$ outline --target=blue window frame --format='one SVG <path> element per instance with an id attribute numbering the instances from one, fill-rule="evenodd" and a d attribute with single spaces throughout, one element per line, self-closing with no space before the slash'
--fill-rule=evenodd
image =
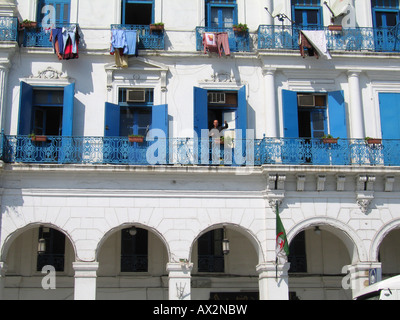
<path id="1" fill-rule="evenodd" d="M 20 89 L 20 103 L 18 133 L 20 135 L 28 135 L 35 131 L 36 134 L 59 135 L 69 137 L 73 135 L 74 91 L 75 93 L 75 84 L 70 84 L 63 88 L 57 87 L 34 87 L 24 82 L 21 82 Z"/>
<path id="2" fill-rule="evenodd" d="M 68 24 L 70 21 L 70 0 L 39 0 L 38 3 L 37 20 L 40 24 L 47 15 L 51 14 L 48 10 L 44 10 L 44 12 L 42 12 L 45 6 L 49 5 L 54 7 L 55 11 L 55 23 L 58 24 Z"/>
<path id="3" fill-rule="evenodd" d="M 206 26 L 213 28 L 232 28 L 237 22 L 237 7 L 236 0 L 206 0 Z"/>
<path id="4" fill-rule="evenodd" d="M 303 29 L 318 29 L 322 27 L 322 8 L 319 0 L 292 0 L 292 20 L 294 20 L 294 24 L 299 26 Z"/>
<path id="5" fill-rule="evenodd" d="M 128 25 L 149 25 L 154 23 L 154 0 L 122 0 L 122 12 L 121 23 Z"/>
<path id="6" fill-rule="evenodd" d="M 106 103 L 105 110 L 105 137 L 115 137 L 126 136 L 132 134 L 146 136 L 148 130 L 157 129 L 164 131 L 166 137 L 168 137 L 168 105 L 154 105 L 153 96 L 154 98 L 153 89 L 145 89 L 145 101 L 140 103 L 128 103 L 126 98 L 128 89 L 122 88 L 119 92 L 119 100 L 118 104 Z"/>
<path id="7" fill-rule="evenodd" d="M 397 43 L 397 31 L 395 27 L 399 24 L 400 20 L 399 0 L 372 0 L 371 4 L 372 6 L 373 22 L 375 30 L 375 46 L 377 51 L 392 51 L 395 47 Z"/>

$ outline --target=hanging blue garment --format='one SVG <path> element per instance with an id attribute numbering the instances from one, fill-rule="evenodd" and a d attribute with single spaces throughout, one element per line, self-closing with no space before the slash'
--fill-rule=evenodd
<path id="1" fill-rule="evenodd" d="M 128 49 L 126 53 L 124 51 L 124 54 L 137 56 L 138 54 L 138 49 L 137 42 L 138 44 L 137 38 L 138 40 L 138 35 L 137 30 L 126 30 L 125 37 L 126 37 L 127 47 Z"/>
<path id="2" fill-rule="evenodd" d="M 111 53 L 115 53 L 115 49 L 123 49 L 123 54 L 127 54 L 128 50 L 128 45 L 126 37 L 126 30 L 112 30 L 111 49 Z"/>

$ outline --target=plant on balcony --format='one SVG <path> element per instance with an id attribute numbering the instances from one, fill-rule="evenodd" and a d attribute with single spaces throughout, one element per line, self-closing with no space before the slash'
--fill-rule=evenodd
<path id="1" fill-rule="evenodd" d="M 143 143 L 144 139 L 144 136 L 140 135 L 129 135 L 128 138 L 129 142 L 132 142 Z"/>
<path id="2" fill-rule="evenodd" d="M 26 28 L 28 29 L 37 28 L 37 22 L 25 19 L 26 20 L 22 20 L 24 21 L 20 23 L 20 29 L 24 29 Z"/>
<path id="3" fill-rule="evenodd" d="M 44 135 L 36 135 L 33 133 L 31 133 L 28 137 L 34 142 L 43 142 L 47 141 L 47 137 Z"/>
<path id="4" fill-rule="evenodd" d="M 242 24 L 240 23 L 236 25 L 233 25 L 233 31 L 239 33 L 246 33 L 248 30 L 247 24 Z"/>
<path id="5" fill-rule="evenodd" d="M 164 30 L 164 23 L 162 22 L 157 22 L 159 23 L 151 24 L 150 25 L 150 31 L 154 32 L 152 31 L 160 32 Z"/>
<path id="6" fill-rule="evenodd" d="M 366 136 L 365 141 L 369 144 L 380 144 L 382 143 L 382 139 L 367 137 Z"/>
<path id="7" fill-rule="evenodd" d="M 328 143 L 332 144 L 330 143 L 337 143 L 337 142 L 339 138 L 334 138 L 332 135 L 328 134 L 329 135 L 325 135 L 321 138 L 323 142 L 324 143 L 328 144 Z"/>

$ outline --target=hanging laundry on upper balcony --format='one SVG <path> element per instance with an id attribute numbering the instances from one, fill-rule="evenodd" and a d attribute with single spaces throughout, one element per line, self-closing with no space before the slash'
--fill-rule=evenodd
<path id="1" fill-rule="evenodd" d="M 53 45 L 54 50 L 59 60 L 63 60 L 78 59 L 79 57 L 79 49 L 78 49 L 80 37 L 77 26 L 72 24 L 71 26 L 59 28 L 59 27 L 55 28 L 51 30 L 50 39 Z"/>
<path id="2" fill-rule="evenodd" d="M 210 32 L 205 32 L 203 35 L 203 41 L 204 53 L 210 52 L 214 52 L 219 54 L 220 58 L 221 57 L 223 52 L 226 56 L 230 56 L 230 51 L 228 34 L 225 32 L 214 33 Z"/>
<path id="3" fill-rule="evenodd" d="M 138 56 L 138 34 L 136 30 L 126 30 L 116 29 L 112 31 L 111 47 L 110 54 L 115 56 L 115 62 L 117 67 L 124 67 L 124 68 L 128 67 L 128 56 L 133 55 Z"/>
<path id="4" fill-rule="evenodd" d="M 327 48 L 327 42 L 324 30 L 301 30 L 299 33 L 299 43 L 301 56 L 305 59 L 306 53 L 305 47 L 309 56 L 315 56 L 317 59 L 321 56 L 327 59 L 332 59 L 332 58 Z"/>

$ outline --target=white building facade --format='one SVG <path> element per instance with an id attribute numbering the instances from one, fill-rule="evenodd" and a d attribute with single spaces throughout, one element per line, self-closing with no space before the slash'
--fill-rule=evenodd
<path id="1" fill-rule="evenodd" d="M 125 299 L 144 300 L 270 299 L 350 299 L 371 282 L 371 272 L 379 279 L 400 273 L 400 179 L 400 112 L 400 62 L 400 1 L 360 0 L 339 1 L 301 0 L 147 0 L 93 0 L 4 0 L 0 2 L 0 94 L 1 140 L 0 299 Z M 286 230 L 290 251 L 288 262 L 276 262 L 276 208 Z M 229 126 L 223 131 L 224 143 L 207 136 L 214 120 Z M 128 142 L 128 135 L 145 136 L 144 142 Z M 214 37 L 221 43 L 221 50 L 206 41 Z M 36 28 L 20 25 L 25 20 L 38 22 Z M 249 28 L 242 33 L 232 27 L 244 23 Z M 163 31 L 154 30 L 149 26 L 163 22 Z M 322 138 L 333 136 L 339 140 L 325 144 Z M 135 39 L 125 51 L 130 36 Z M 379 139 L 368 143 L 367 137 Z"/>

